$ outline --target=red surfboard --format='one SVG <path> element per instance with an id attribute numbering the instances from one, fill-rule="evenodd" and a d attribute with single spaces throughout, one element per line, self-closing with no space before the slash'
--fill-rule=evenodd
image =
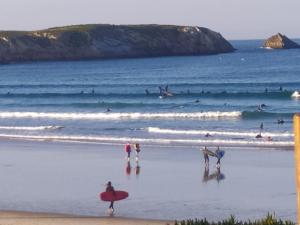
<path id="1" fill-rule="evenodd" d="M 128 192 L 122 191 L 117 191 L 113 192 L 104 192 L 100 193 L 100 199 L 103 201 L 117 201 L 125 199 L 129 196 Z"/>

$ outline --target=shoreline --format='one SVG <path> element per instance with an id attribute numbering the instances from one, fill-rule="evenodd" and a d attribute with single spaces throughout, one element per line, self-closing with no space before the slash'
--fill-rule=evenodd
<path id="1" fill-rule="evenodd" d="M 163 225 L 170 224 L 170 225 L 174 223 L 174 221 L 168 220 L 158 220 L 133 218 L 119 217 L 104 217 L 82 216 L 66 214 L 41 213 L 36 212 L 14 211 L 4 211 L 0 210 L 0 225 L 20 225 L 18 224 L 27 225 L 37 224 L 46 225 L 60 225 L 60 224 L 64 225 L 69 224 L 76 225 L 78 224 L 95 225 L 99 224 L 104 225 Z"/>
<path id="2" fill-rule="evenodd" d="M 128 141 L 133 143 L 138 142 L 142 145 L 148 147 L 176 148 L 184 148 L 188 147 L 195 148 L 201 148 L 205 146 L 212 147 L 220 146 L 225 149 L 238 149 L 242 148 L 249 149 L 273 149 L 285 151 L 294 151 L 294 146 L 291 141 L 291 145 L 276 145 L 276 141 L 273 146 L 271 142 L 261 142 L 261 144 L 247 144 L 233 145 L 225 143 L 219 142 L 211 143 L 209 140 L 208 142 L 190 143 L 182 141 L 176 141 L 171 140 L 164 143 L 161 143 L 153 141 L 144 141 L 138 138 L 137 139 L 133 138 L 129 138 L 125 140 L 114 141 L 110 141 L 100 140 L 102 141 L 83 139 L 84 140 L 76 139 L 71 139 L 63 137 L 61 138 L 56 138 L 58 137 L 46 139 L 42 136 L 38 138 L 29 136 L 27 137 L 22 136 L 18 137 L 17 135 L 13 136 L 8 135 L 6 136 L 0 135 L 0 139 L 9 142 L 19 142 L 42 143 L 58 143 L 73 144 L 84 145 L 82 144 L 100 145 L 121 146 Z"/>

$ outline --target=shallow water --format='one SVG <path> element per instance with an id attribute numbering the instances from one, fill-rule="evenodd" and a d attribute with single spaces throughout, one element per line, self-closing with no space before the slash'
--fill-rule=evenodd
<path id="1" fill-rule="evenodd" d="M 130 175 L 124 157 L 123 146 L 45 142 L 29 142 L 7 141 L 2 140 L 0 151 L 1 156 L 0 171 L 1 184 L 0 189 L 0 209 L 68 213 L 83 215 L 105 216 L 108 204 L 99 201 L 98 193 L 105 189 L 104 185 L 109 179 L 117 189 L 126 190 L 131 194 L 128 199 L 115 204 L 116 216 L 167 219 L 201 218 L 205 217 L 211 220 L 216 220 L 226 218 L 232 214 L 241 219 L 258 218 L 265 216 L 268 212 L 275 213 L 278 218 L 296 220 L 296 196 L 295 192 L 293 152 L 268 149 L 226 149 L 226 153 L 222 161 L 221 174 L 216 175 L 215 160 L 211 159 L 209 174 L 205 174 L 202 154 L 197 148 L 142 146 L 140 169 L 138 175 L 135 161 L 131 159 L 131 166 Z"/>

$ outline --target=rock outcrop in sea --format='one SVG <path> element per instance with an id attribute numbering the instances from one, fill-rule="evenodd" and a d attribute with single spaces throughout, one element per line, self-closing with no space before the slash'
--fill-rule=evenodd
<path id="1" fill-rule="evenodd" d="M 267 48 L 278 49 L 285 49 L 300 48 L 300 45 L 291 40 L 287 37 L 286 36 L 281 34 L 282 33 L 279 33 L 267 39 L 264 44 L 263 47 Z"/>
<path id="2" fill-rule="evenodd" d="M 78 25 L 52 28 L 44 30 L 34 31 L 4 31 L 0 32 L 0 63 L 4 63 L 28 61 L 59 60 L 76 60 L 97 59 L 120 58 L 145 57 L 168 56 L 195 55 L 203 55 L 233 52 L 235 50 L 231 44 L 223 38 L 221 34 L 206 28 L 186 26 L 160 25 L 101 25 Z"/>

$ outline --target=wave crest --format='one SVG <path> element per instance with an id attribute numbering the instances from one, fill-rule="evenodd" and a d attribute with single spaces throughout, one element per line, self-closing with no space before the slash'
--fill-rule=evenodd
<path id="1" fill-rule="evenodd" d="M 236 118 L 240 117 L 242 113 L 238 111 L 226 112 L 214 111 L 216 112 L 205 112 L 183 113 L 140 113 L 136 112 L 126 113 L 111 113 L 113 112 L 105 113 L 57 113 L 35 112 L 0 112 L 0 118 L 42 118 L 53 119 L 70 120 L 74 119 L 87 120 L 113 120 L 130 119 L 134 120 L 139 119 L 206 119 L 213 118 L 211 119 L 218 118 Z"/>

